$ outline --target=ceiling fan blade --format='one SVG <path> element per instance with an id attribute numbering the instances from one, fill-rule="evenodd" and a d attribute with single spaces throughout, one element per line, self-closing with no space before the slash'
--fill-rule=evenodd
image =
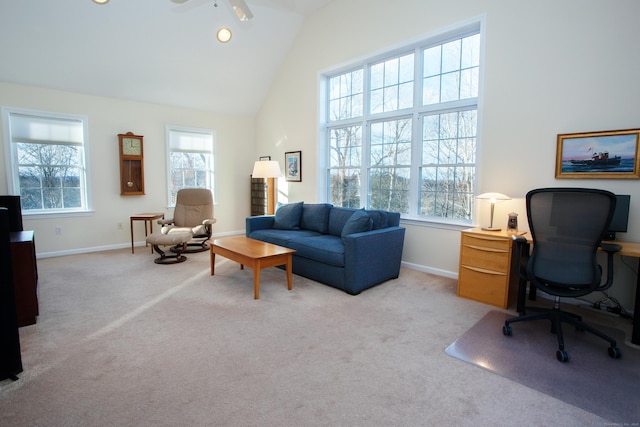
<path id="1" fill-rule="evenodd" d="M 253 18 L 253 15 L 249 8 L 244 0 L 228 0 L 237 16 L 240 21 L 247 21 Z"/>

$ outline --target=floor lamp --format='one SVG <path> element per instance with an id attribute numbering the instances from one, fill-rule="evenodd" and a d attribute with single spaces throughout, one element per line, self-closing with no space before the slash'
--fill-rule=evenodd
<path id="1" fill-rule="evenodd" d="M 510 200 L 510 197 L 500 193 L 491 192 L 487 193 L 484 193 L 477 196 L 478 199 L 486 199 L 490 200 L 491 204 L 490 219 L 490 227 L 482 227 L 482 230 L 495 231 L 499 231 L 502 229 L 499 227 L 494 227 L 493 224 L 494 210 L 496 201 L 503 200 Z"/>
<path id="2" fill-rule="evenodd" d="M 273 215 L 275 211 L 276 190 L 275 179 L 282 176 L 282 173 L 278 161 L 264 160 L 260 161 L 256 161 L 253 169 L 252 178 L 267 178 L 267 215 Z"/>

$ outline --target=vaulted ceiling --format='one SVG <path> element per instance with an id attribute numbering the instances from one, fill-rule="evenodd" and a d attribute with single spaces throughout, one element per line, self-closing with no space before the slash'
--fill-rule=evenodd
<path id="1" fill-rule="evenodd" d="M 167 0 L 112 0 L 102 7 L 89 0 L 1 0 L 0 8 L 0 82 L 16 83 L 102 96 L 127 99 L 231 114 L 252 115 L 256 113 L 306 17 L 332 0 L 245 0 L 255 17 L 249 21 L 240 23 L 227 0 L 191 0 L 181 5 Z M 226 44 L 216 41 L 216 31 L 223 26 L 230 28 L 234 37 Z"/>

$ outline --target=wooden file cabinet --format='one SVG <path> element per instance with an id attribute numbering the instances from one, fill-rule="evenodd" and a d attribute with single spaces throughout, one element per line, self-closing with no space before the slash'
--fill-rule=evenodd
<path id="1" fill-rule="evenodd" d="M 463 297 L 507 309 L 516 301 L 518 284 L 517 264 L 513 266 L 515 259 L 515 245 L 510 234 L 505 231 L 484 231 L 479 228 L 462 231 L 461 242 L 457 295 Z"/>

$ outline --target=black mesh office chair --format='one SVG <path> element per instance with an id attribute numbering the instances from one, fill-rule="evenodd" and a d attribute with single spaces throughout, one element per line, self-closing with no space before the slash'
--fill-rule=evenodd
<path id="1" fill-rule="evenodd" d="M 569 361 L 569 354 L 565 351 L 561 324 L 565 322 L 574 325 L 577 329 L 589 332 L 609 342 L 608 354 L 615 359 L 621 357 L 622 353 L 616 344 L 615 340 L 583 322 L 580 316 L 560 310 L 559 303 L 561 297 L 580 297 L 595 291 L 601 291 L 610 287 L 613 281 L 613 254 L 622 248 L 618 245 L 601 243 L 603 233 L 607 230 L 612 217 L 616 201 L 615 194 L 602 190 L 574 188 L 544 188 L 530 191 L 526 196 L 526 206 L 529 224 L 533 240 L 533 251 L 520 272 L 521 279 L 530 282 L 530 293 L 539 289 L 555 297 L 554 306 L 539 313 L 527 314 L 524 308 L 519 316 L 506 320 L 503 329 L 504 335 L 512 336 L 512 323 L 531 320 L 546 319 L 551 320 L 551 332 L 556 334 L 558 342 L 557 359 L 562 362 Z M 602 267 L 598 264 L 596 255 L 599 247 L 607 252 L 607 282 L 601 285 Z M 520 247 L 526 243 L 525 238 L 517 238 Z"/>

